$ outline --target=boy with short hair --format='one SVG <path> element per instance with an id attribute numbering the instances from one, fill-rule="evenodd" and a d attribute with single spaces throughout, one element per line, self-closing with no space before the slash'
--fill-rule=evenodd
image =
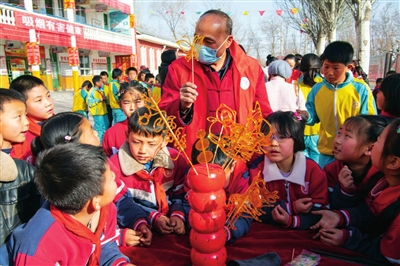
<path id="1" fill-rule="evenodd" d="M 31 142 L 36 137 L 40 136 L 41 126 L 42 123 L 54 115 L 53 102 L 50 93 L 45 86 L 42 80 L 34 76 L 28 75 L 23 75 L 11 81 L 10 88 L 12 90 L 16 90 L 24 96 L 27 109 L 27 117 L 29 121 L 29 129 L 27 133 L 25 142 L 22 144 L 15 145 L 11 157 L 25 160 L 30 163 L 32 163 L 32 155 L 30 149 Z"/>
<path id="2" fill-rule="evenodd" d="M 41 194 L 47 201 L 28 223 L 19 227 L 14 231 L 6 245 L 2 247 L 0 256 L 6 266 L 5 258 L 9 254 L 9 264 L 22 265 L 128 265 L 130 261 L 119 252 L 116 241 L 119 237 L 116 221 L 116 209 L 113 201 L 117 188 L 114 174 L 110 169 L 106 156 L 102 148 L 86 144 L 68 143 L 63 145 L 58 145 L 40 154 L 37 161 L 38 165 L 35 177 L 35 181 Z"/>
<path id="3" fill-rule="evenodd" d="M 137 80 L 138 71 L 137 70 L 135 67 L 130 67 L 126 69 L 125 73 L 127 77 L 128 82 L 135 80 Z"/>
<path id="4" fill-rule="evenodd" d="M 109 120 L 109 125 L 111 126 L 113 122 L 112 111 L 112 109 L 109 102 L 108 95 L 110 94 L 109 77 L 107 71 L 101 71 L 100 74 L 103 84 L 102 91 L 106 98 L 107 115 Z"/>
<path id="5" fill-rule="evenodd" d="M 123 112 L 120 108 L 119 103 L 119 97 L 120 83 L 124 82 L 124 79 L 122 70 L 118 68 L 114 68 L 112 72 L 112 82 L 110 82 L 110 89 L 108 93 L 106 96 L 109 102 L 112 109 L 112 113 L 113 119 L 114 124 L 125 120 L 126 118 L 125 114 Z"/>
<path id="6" fill-rule="evenodd" d="M 153 74 L 151 73 L 147 73 L 145 76 L 145 83 L 146 83 L 151 86 L 155 84 L 155 78 Z"/>
<path id="7" fill-rule="evenodd" d="M 376 108 L 374 99 L 371 91 L 366 83 L 359 79 L 355 79 L 348 68 L 352 61 L 354 53 L 352 45 L 346 42 L 340 41 L 336 41 L 329 44 L 321 56 L 322 66 L 321 70 L 324 76 L 323 82 L 315 84 L 308 96 L 306 106 L 309 116 L 307 125 L 313 125 L 321 121 L 321 128 L 319 136 L 318 149 L 320 152 L 319 164 L 321 168 L 334 160 L 333 153 L 333 142 L 339 129 L 347 118 L 361 114 L 368 114 L 372 115 L 376 114 Z"/>
<path id="8" fill-rule="evenodd" d="M 21 94 L 14 90 L 0 89 L 0 146 L 1 150 L 0 161 L 0 222 L 0 246 L 4 243 L 13 230 L 19 225 L 28 221 L 40 207 L 40 196 L 34 183 L 34 168 L 22 160 L 12 159 L 8 156 L 16 143 L 21 143 L 25 141 L 25 136 L 28 129 L 29 123 L 26 116 L 26 108 L 24 98 Z"/>
<path id="9" fill-rule="evenodd" d="M 94 129 L 98 132 L 98 136 L 101 142 L 105 132 L 109 127 L 109 122 L 107 114 L 106 99 L 101 89 L 103 84 L 100 75 L 95 75 L 92 80 L 93 86 L 88 93 L 87 102 L 90 112 L 93 117 L 94 121 Z"/>
<path id="10" fill-rule="evenodd" d="M 118 169 L 121 175 L 120 180 L 123 180 L 128 189 L 132 194 L 134 199 L 144 210 L 148 215 L 152 227 L 165 234 L 169 233 L 184 234 L 185 230 L 184 222 L 185 220 L 182 202 L 184 194 L 183 184 L 185 172 L 187 168 L 187 164 L 183 157 L 179 155 L 177 150 L 165 147 L 167 143 L 166 136 L 167 132 L 165 124 L 161 122 L 161 115 L 154 110 L 148 107 L 142 107 L 135 110 L 129 119 L 127 137 L 126 141 L 121 147 L 117 154 L 111 158 L 111 161 Z M 123 211 L 118 209 L 118 216 L 124 216 Z M 177 160 L 171 160 L 179 156 Z"/>

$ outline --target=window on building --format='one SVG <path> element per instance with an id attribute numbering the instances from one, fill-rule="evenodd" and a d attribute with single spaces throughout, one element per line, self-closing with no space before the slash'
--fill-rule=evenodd
<path id="1" fill-rule="evenodd" d="M 76 9 L 75 15 L 76 14 L 75 18 L 75 22 L 79 23 L 86 24 L 86 8 L 85 8 L 81 6 L 77 6 Z"/>
<path id="2" fill-rule="evenodd" d="M 53 15 L 55 16 L 62 17 L 66 17 L 66 13 L 64 16 L 64 0 L 55 0 L 53 1 L 55 5 L 53 7 Z"/>
<path id="3" fill-rule="evenodd" d="M 104 25 L 104 29 L 109 30 L 108 19 L 108 14 L 106 13 L 103 14 Z"/>
<path id="4" fill-rule="evenodd" d="M 86 76 L 90 76 L 92 73 L 90 65 L 89 56 L 79 56 L 80 64 L 80 75 Z"/>
<path id="5" fill-rule="evenodd" d="M 53 4 L 53 0 L 45 0 L 45 6 L 46 14 L 54 15 Z"/>

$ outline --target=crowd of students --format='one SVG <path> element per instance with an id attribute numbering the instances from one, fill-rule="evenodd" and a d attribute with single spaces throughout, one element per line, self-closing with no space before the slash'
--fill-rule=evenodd
<path id="1" fill-rule="evenodd" d="M 151 246 L 154 231 L 163 234 L 186 234 L 190 228 L 188 221 L 190 209 L 187 196 L 190 187 L 185 178 L 189 165 L 181 153 L 168 145 L 167 125 L 161 122 L 161 114 L 144 99 L 150 96 L 161 99 L 161 90 L 154 94 L 151 80 L 139 80 L 142 76 L 152 78 L 144 69 L 139 73 L 134 67 L 126 70 L 127 82 L 121 70 L 113 69 L 109 84 L 107 71 L 82 84 L 82 88 L 75 93 L 73 111 L 54 115 L 52 98 L 40 78 L 25 75 L 13 80 L 9 89 L 0 89 L 0 144 L 3 156 L 13 157 L 17 171 L 10 171 L 0 179 L 2 226 L 0 232 L 0 264 L 129 265 L 129 259 L 120 253 L 118 246 Z M 396 247 L 400 245 L 400 114 L 400 74 L 393 74 L 384 78 L 375 94 L 376 104 L 371 90 L 364 81 L 354 76 L 349 67 L 353 58 L 353 48 L 348 42 L 330 43 L 320 57 L 313 54 L 304 55 L 296 67 L 294 57 L 273 61 L 268 67 L 267 93 L 273 112 L 265 118 L 272 127 L 263 127 L 265 135 L 272 129 L 271 142 L 264 154 L 260 154 L 247 163 L 236 159 L 225 169 L 226 181 L 224 188 L 227 195 L 245 192 L 253 179 L 260 171 L 269 191 L 277 191 L 280 198 L 273 206 L 263 208 L 262 222 L 274 224 L 287 228 L 316 231 L 315 238 L 328 245 L 342 246 L 366 255 L 382 263 L 400 264 L 400 256 Z M 232 243 L 250 231 L 252 219 L 242 217 L 235 222 L 236 231 L 225 227 L 227 243 Z M 228 158 L 217 145 L 211 143 L 206 148 L 213 153 L 215 164 L 225 165 Z M 198 149 L 194 148 L 191 157 L 193 163 L 198 163 Z M 93 128 L 88 119 L 88 112 L 95 119 Z"/>

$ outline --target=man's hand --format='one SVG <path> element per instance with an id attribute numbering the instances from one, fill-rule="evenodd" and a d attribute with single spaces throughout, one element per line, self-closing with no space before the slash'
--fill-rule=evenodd
<path id="1" fill-rule="evenodd" d="M 152 241 L 152 233 L 150 229 L 147 224 L 143 224 L 137 229 L 140 230 L 136 232 L 140 237 L 140 241 L 141 245 L 146 246 L 150 246 L 150 245 Z"/>
<path id="2" fill-rule="evenodd" d="M 173 216 L 171 218 L 170 216 L 170 221 L 171 225 L 173 228 L 173 232 L 176 234 L 185 234 L 185 226 L 183 221 L 179 217 Z"/>
<path id="3" fill-rule="evenodd" d="M 352 173 L 350 169 L 346 166 L 345 166 L 340 170 L 338 178 L 340 183 L 342 187 L 350 191 L 351 191 L 355 190 L 354 179 L 352 176 Z"/>
<path id="4" fill-rule="evenodd" d="M 320 235 L 321 242 L 322 242 L 329 245 L 338 246 L 341 244 L 343 237 L 343 231 L 339 229 L 333 228 L 331 229 L 322 229 L 319 231 Z"/>
<path id="5" fill-rule="evenodd" d="M 271 215 L 274 221 L 279 223 L 285 226 L 287 226 L 290 219 L 290 215 L 279 205 L 278 205 L 272 210 Z"/>
<path id="6" fill-rule="evenodd" d="M 198 96 L 198 92 L 196 91 L 197 87 L 196 85 L 190 82 L 185 82 L 187 83 L 183 84 L 180 90 L 180 107 L 182 112 L 184 112 L 190 108 L 196 100 L 197 96 Z"/>
<path id="7" fill-rule="evenodd" d="M 164 234 L 168 234 L 172 233 L 174 228 L 171 225 L 170 220 L 167 216 L 163 215 L 161 215 L 157 220 L 154 227 L 159 231 Z"/>
<path id="8" fill-rule="evenodd" d="M 127 246 L 135 246 L 140 244 L 140 231 L 139 233 L 138 231 L 139 235 L 135 231 L 131 229 L 127 229 L 125 233 L 125 242 Z"/>
<path id="9" fill-rule="evenodd" d="M 308 213 L 311 209 L 313 207 L 312 198 L 300 198 L 294 202 L 295 207 L 297 211 L 297 213 Z"/>

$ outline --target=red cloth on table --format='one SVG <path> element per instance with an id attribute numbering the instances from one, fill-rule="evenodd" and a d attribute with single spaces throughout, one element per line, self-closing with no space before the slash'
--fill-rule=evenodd
<path id="1" fill-rule="evenodd" d="M 241 260 L 250 259 L 269 252 L 277 252 L 281 259 L 283 265 L 291 260 L 293 249 L 295 249 L 294 258 L 301 253 L 303 249 L 317 249 L 332 253 L 343 255 L 356 257 L 361 255 L 340 247 L 335 247 L 323 244 L 318 240 L 311 239 L 316 232 L 312 231 L 291 230 L 272 225 L 253 222 L 249 233 L 232 244 L 226 245 L 228 256 L 228 260 Z M 131 262 L 136 265 L 186 266 L 191 265 L 190 254 L 191 249 L 188 234 L 180 236 L 174 234 L 170 235 L 162 235 L 154 233 L 152 243 L 150 247 L 120 247 L 121 252 L 130 258 Z M 319 266 L 332 265 L 338 266 L 345 265 L 356 265 L 352 263 L 322 256 Z"/>

